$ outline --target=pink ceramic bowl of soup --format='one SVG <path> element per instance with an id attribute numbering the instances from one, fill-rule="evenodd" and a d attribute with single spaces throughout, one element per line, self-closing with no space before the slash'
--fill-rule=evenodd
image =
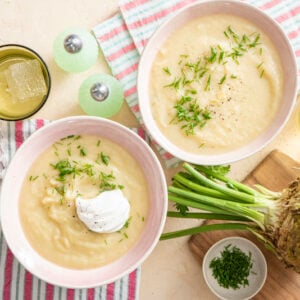
<path id="1" fill-rule="evenodd" d="M 167 206 L 167 193 L 165 177 L 160 163 L 148 144 L 133 131 L 113 121 L 94 117 L 70 117 L 50 123 L 30 136 L 18 150 L 10 163 L 4 178 L 1 193 L 1 223 L 3 232 L 9 247 L 15 256 L 26 269 L 43 280 L 55 285 L 73 288 L 94 287 L 112 282 L 134 270 L 148 257 L 157 244 L 165 222 Z M 92 198 L 99 193 L 113 190 L 119 188 L 130 203 L 130 212 L 126 224 L 116 232 L 108 233 L 93 232 L 78 218 L 75 202 L 76 197 Z"/>
<path id="2" fill-rule="evenodd" d="M 218 0 L 216 1 L 200 1 L 186 7 L 170 17 L 153 35 L 148 42 L 141 56 L 138 73 L 138 90 L 139 104 L 143 120 L 149 132 L 160 146 L 176 157 L 182 160 L 198 164 L 211 165 L 230 163 L 248 157 L 263 148 L 280 132 L 286 123 L 294 106 L 297 88 L 297 69 L 293 50 L 285 34 L 279 24 L 261 10 L 244 2 L 228 0 Z"/>

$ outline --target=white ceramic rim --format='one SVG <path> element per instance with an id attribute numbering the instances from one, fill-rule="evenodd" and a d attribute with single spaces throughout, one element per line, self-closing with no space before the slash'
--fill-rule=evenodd
<path id="1" fill-rule="evenodd" d="M 242 241 L 247 244 L 251 245 L 255 250 L 262 260 L 263 264 L 261 267 L 263 269 L 264 273 L 263 279 L 260 284 L 252 295 L 245 299 L 239 299 L 242 300 L 251 299 L 256 295 L 257 295 L 264 285 L 267 277 L 267 263 L 265 257 L 261 251 L 253 242 L 246 238 L 240 237 L 228 237 L 220 240 L 211 246 L 206 253 L 203 259 L 202 268 L 203 275 L 206 283 L 207 285 L 214 294 L 221 299 L 228 300 L 216 292 L 211 286 L 207 277 L 207 270 L 205 269 L 206 263 L 207 260 L 210 253 L 217 247 L 221 244 L 227 242 Z"/>
<path id="2" fill-rule="evenodd" d="M 161 164 L 153 151 L 145 141 L 135 133 L 126 127 L 116 122 L 110 120 L 97 117 L 85 116 L 76 116 L 61 119 L 48 124 L 36 131 L 29 137 L 24 142 L 16 152 L 7 169 L 3 180 L 0 198 L 0 219 L 4 236 L 9 248 L 20 263 L 31 273 L 44 281 L 57 286 L 69 288 L 90 288 L 95 287 L 113 282 L 128 274 L 137 268 L 148 257 L 155 247 L 158 242 L 164 227 L 168 205 L 167 190 L 167 185 L 164 173 Z M 31 246 L 26 238 L 22 228 L 19 224 L 17 228 L 21 228 L 21 232 L 16 232 L 16 229 L 10 229 L 20 222 L 18 218 L 17 223 L 4 215 L 9 212 L 5 206 L 7 201 L 9 201 L 9 193 L 8 184 L 11 179 L 15 161 L 19 159 L 26 148 L 30 146 L 31 142 L 48 131 L 49 128 L 71 122 L 79 122 L 87 120 L 100 124 L 108 124 L 117 128 L 121 131 L 128 137 L 140 144 L 153 164 L 157 177 L 160 182 L 159 190 L 162 196 L 163 202 L 160 206 L 164 207 L 160 213 L 160 221 L 155 238 L 152 239 L 151 245 L 135 263 L 125 270 L 106 280 L 100 282 L 94 279 L 101 272 L 106 272 L 101 270 L 108 270 L 112 264 L 114 269 L 118 261 L 123 259 L 140 244 L 138 241 L 124 256 L 108 265 L 98 268 L 82 270 L 64 268 L 49 261 L 38 254 Z M 14 236 L 22 236 L 27 251 L 42 262 L 42 269 L 36 269 L 19 250 L 23 245 L 18 245 L 15 240 Z M 70 284 L 69 276 L 74 277 L 75 274 L 76 280 L 76 284 Z M 51 269 L 51 276 L 44 275 Z M 146 224 L 145 230 L 154 224 Z M 142 233 L 140 240 L 144 234 Z M 19 211 L 16 213 L 19 215 Z"/>
<path id="3" fill-rule="evenodd" d="M 161 25 L 150 38 L 141 56 L 138 69 L 137 82 L 137 90 L 141 115 L 145 125 L 148 131 L 157 143 L 168 152 L 174 156 L 184 161 L 197 164 L 212 165 L 226 164 L 235 162 L 250 156 L 262 149 L 272 141 L 281 131 L 286 124 L 292 112 L 296 102 L 297 88 L 297 67 L 295 54 L 287 37 L 280 25 L 263 11 L 247 3 L 234 0 L 207 0 L 188 5 L 177 12 L 168 20 Z M 283 115 L 280 120 L 280 127 L 274 122 L 265 133 L 256 138 L 254 141 L 238 149 L 227 152 L 223 154 L 209 155 L 203 155 L 188 153 L 178 147 L 168 140 L 160 131 L 152 115 L 148 90 L 148 75 L 144 78 L 148 71 L 147 64 L 149 60 L 149 53 L 151 53 L 152 49 L 156 49 L 156 54 L 163 41 L 157 46 L 157 39 L 166 28 L 171 26 L 180 16 L 188 11 L 193 11 L 195 7 L 204 7 L 208 5 L 220 6 L 233 5 L 239 10 L 251 11 L 255 15 L 265 19 L 267 23 L 272 25 L 272 26 L 284 43 L 288 51 L 288 55 L 290 62 L 290 66 L 287 73 L 292 74 L 291 79 L 285 81 L 285 83 L 292 86 L 290 94 L 289 105 L 284 107 L 284 112 L 278 112 Z"/>

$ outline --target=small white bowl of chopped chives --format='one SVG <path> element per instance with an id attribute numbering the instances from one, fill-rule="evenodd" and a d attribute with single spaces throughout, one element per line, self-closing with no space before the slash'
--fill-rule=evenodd
<path id="1" fill-rule="evenodd" d="M 213 293 L 221 299 L 239 300 L 250 299 L 256 295 L 260 291 L 264 284 L 267 276 L 267 264 L 264 256 L 257 246 L 247 239 L 239 237 L 229 237 L 221 240 L 216 243 L 209 249 L 204 257 L 202 268 L 205 281 Z"/>

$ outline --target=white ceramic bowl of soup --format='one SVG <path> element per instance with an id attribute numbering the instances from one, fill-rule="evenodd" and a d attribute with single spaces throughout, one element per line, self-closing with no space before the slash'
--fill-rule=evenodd
<path id="1" fill-rule="evenodd" d="M 52 284 L 72 288 L 94 287 L 114 281 L 134 270 L 148 257 L 158 241 L 163 228 L 166 217 L 167 203 L 167 192 L 164 174 L 159 161 L 146 142 L 131 130 L 113 121 L 94 117 L 70 117 L 53 122 L 38 130 L 27 139 L 17 151 L 8 168 L 4 179 L 1 194 L 1 222 L 4 235 L 9 247 L 15 256 L 26 269 L 38 277 Z M 110 141 L 128 153 L 137 163 L 136 168 L 140 168 L 146 181 L 148 194 L 144 195 L 148 202 L 148 213 L 140 222 L 144 222 L 143 229 L 133 245 L 119 258 L 100 267 L 76 268 L 67 267 L 45 258 L 29 241 L 21 221 L 20 200 L 22 187 L 25 181 L 33 181 L 32 177 L 28 177 L 28 171 L 41 155 L 55 143 L 61 144 L 61 139 L 72 135 L 85 136 L 92 136 Z M 72 151 L 81 150 L 74 146 Z M 41 227 L 45 225 L 41 219 Z M 130 166 L 124 172 L 129 172 Z M 36 216 L 33 209 L 33 218 Z M 135 215 L 134 218 L 143 218 Z M 97 142 L 97 147 L 101 144 Z M 113 247 L 110 251 L 114 251 Z"/>
<path id="2" fill-rule="evenodd" d="M 146 127 L 153 138 L 165 150 L 182 160 L 198 164 L 213 165 L 229 163 L 248 157 L 263 148 L 281 131 L 288 119 L 295 103 L 297 87 L 297 69 L 293 49 L 279 24 L 262 11 L 244 2 L 223 0 L 201 1 L 186 7 L 175 14 L 160 27 L 149 40 L 142 54 L 138 71 L 138 95 L 141 114 Z M 191 98 L 196 94 L 204 101 L 202 113 L 205 108 L 209 109 L 210 118 L 195 134 L 188 134 L 182 127 L 188 123 L 179 122 L 180 105 L 178 111 L 175 106 L 183 95 Z M 226 38 L 232 28 L 238 33 L 238 42 L 244 35 L 247 47 L 246 52 L 241 51 L 243 57 L 229 57 L 237 46 L 232 36 Z M 199 68 L 193 73 L 200 83 L 194 90 L 185 88 L 182 80 L 195 82 L 187 75 L 182 75 L 189 67 L 182 67 L 183 63 L 191 68 Z M 201 75 L 200 69 L 208 66 L 209 72 Z M 225 56 L 221 57 L 221 52 L 226 52 Z M 179 78 L 181 83 L 175 83 Z"/>

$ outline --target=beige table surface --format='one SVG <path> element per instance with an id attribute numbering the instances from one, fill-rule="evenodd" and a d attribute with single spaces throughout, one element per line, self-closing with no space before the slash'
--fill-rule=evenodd
<path id="1" fill-rule="evenodd" d="M 52 48 L 53 40 L 60 32 L 69 27 L 78 27 L 89 29 L 116 13 L 118 8 L 117 0 L 0 0 L 0 44 L 15 43 L 26 45 L 36 50 L 45 60 L 49 67 L 52 78 L 52 88 L 49 99 L 41 111 L 34 116 L 53 120 L 74 115 L 84 115 L 78 104 L 77 96 L 79 87 L 82 81 L 90 75 L 99 72 L 110 72 L 101 53 L 96 65 L 84 72 L 75 74 L 68 74 L 59 69 L 53 61 Z M 182 300 L 203 299 L 207 300 L 216 298 L 210 291 L 204 282 L 200 266 L 191 254 L 187 245 L 187 238 L 159 242 L 150 257 L 143 263 L 140 290 L 140 300 L 154 299 L 159 300 L 163 299 Z M 232 165 L 232 176 L 237 179 L 241 179 L 264 157 L 274 148 L 280 149 L 300 162 L 300 105 L 299 100 L 288 123 L 281 134 L 268 146 L 257 154 Z M 128 126 L 137 126 L 136 120 L 125 103 L 121 111 L 111 119 Z M 173 219 L 166 222 L 165 231 L 180 229 L 197 224 L 200 221 L 185 221 Z M 168 181 L 176 170 L 166 170 Z"/>

